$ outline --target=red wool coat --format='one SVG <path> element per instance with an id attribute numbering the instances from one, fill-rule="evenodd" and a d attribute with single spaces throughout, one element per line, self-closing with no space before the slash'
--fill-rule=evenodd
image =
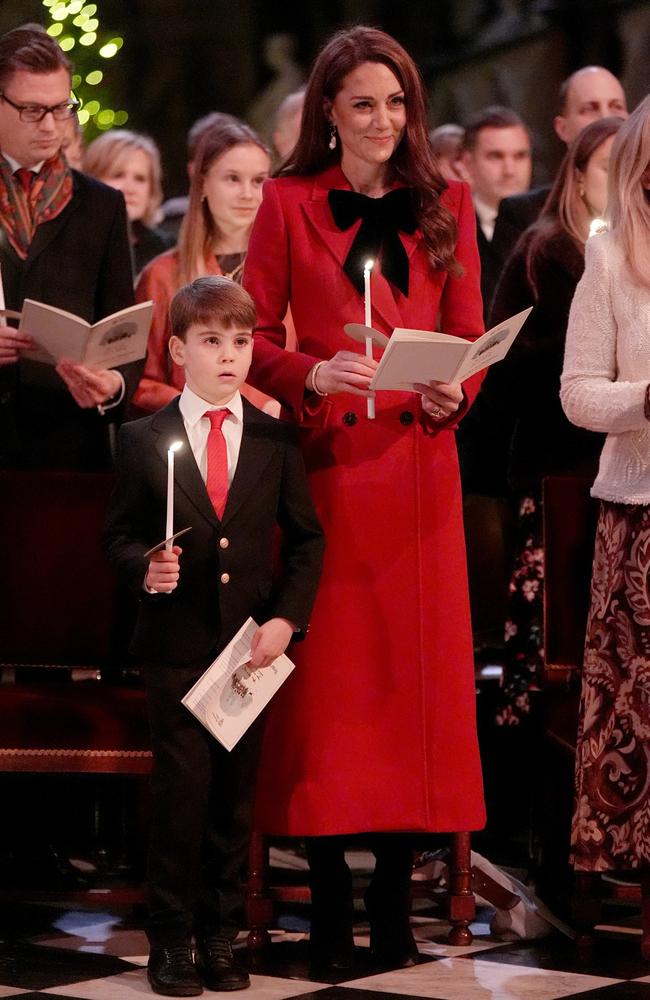
<path id="1" fill-rule="evenodd" d="M 338 166 L 311 178 L 286 177 L 268 182 L 249 246 L 244 282 L 259 307 L 251 383 L 280 400 L 300 425 L 312 494 L 327 537 L 323 578 L 306 640 L 289 651 L 298 666 L 270 708 L 258 789 L 258 828 L 271 834 L 300 836 L 385 831 L 451 831 L 481 828 L 485 817 L 475 722 L 475 689 L 458 466 L 452 425 L 443 428 L 423 414 L 418 393 L 379 392 L 375 420 L 367 420 L 365 398 L 342 393 L 322 399 L 303 392 L 306 373 L 315 362 L 342 350 L 364 350 L 342 331 L 346 322 L 363 322 L 363 300 L 341 268 L 359 224 L 342 233 L 335 227 L 326 197 L 330 187 L 350 188 Z M 467 186 L 453 183 L 443 197 L 459 226 L 456 254 L 466 273 L 457 279 L 431 267 L 420 235 L 399 234 L 410 258 L 410 293 L 407 299 L 375 269 L 372 275 L 373 325 L 388 335 L 397 326 L 439 330 L 473 339 L 483 331 L 474 212 Z M 298 342 L 297 353 L 285 354 L 282 321 L 290 301 Z M 479 387 L 476 379 L 464 384 L 469 401 Z"/>

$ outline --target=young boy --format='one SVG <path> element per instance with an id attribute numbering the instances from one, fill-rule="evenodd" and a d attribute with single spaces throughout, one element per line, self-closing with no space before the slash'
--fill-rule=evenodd
<path id="1" fill-rule="evenodd" d="M 106 544 L 109 557 L 139 595 L 140 607 L 130 652 L 143 663 L 154 759 L 149 865 L 149 982 L 156 993 L 172 996 L 200 995 L 203 983 L 212 990 L 236 990 L 250 985 L 247 973 L 233 959 L 231 943 L 237 932 L 242 903 L 241 878 L 247 849 L 252 798 L 261 727 L 256 723 L 229 753 L 183 707 L 180 700 L 250 615 L 261 623 L 252 645 L 252 666 L 265 667 L 306 631 L 321 569 L 324 538 L 309 495 L 303 463 L 292 427 L 259 411 L 239 395 L 251 362 L 255 309 L 251 297 L 230 279 L 204 276 L 178 291 L 171 305 L 170 356 L 185 369 L 186 384 L 182 394 L 159 412 L 121 427 L 117 482 L 107 518 Z M 174 529 L 193 528 L 172 551 L 157 551 L 147 563 L 142 556 L 164 536 L 168 447 L 178 440 L 183 445 L 175 454 Z M 276 524 L 282 529 L 282 566 L 272 565 Z M 195 935 L 196 965 L 190 946 Z"/>

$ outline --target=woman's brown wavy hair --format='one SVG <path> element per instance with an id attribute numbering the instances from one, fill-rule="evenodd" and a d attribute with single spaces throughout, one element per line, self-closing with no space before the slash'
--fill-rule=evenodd
<path id="1" fill-rule="evenodd" d="M 325 111 L 326 102 L 332 102 L 341 88 L 345 77 L 362 63 L 372 62 L 384 64 L 394 73 L 405 93 L 406 123 L 403 137 L 389 161 L 391 182 L 396 180 L 413 189 L 416 197 L 416 214 L 431 264 L 456 275 L 463 272 L 454 255 L 457 236 L 456 219 L 440 201 L 440 194 L 448 187 L 436 165 L 428 137 L 425 92 L 421 77 L 413 60 L 398 42 L 383 31 L 364 26 L 339 31 L 329 40 L 316 59 L 306 89 L 301 131 L 294 151 L 278 172 L 280 176 L 315 174 L 340 161 L 340 143 L 334 151 L 329 149 L 330 131 Z"/>

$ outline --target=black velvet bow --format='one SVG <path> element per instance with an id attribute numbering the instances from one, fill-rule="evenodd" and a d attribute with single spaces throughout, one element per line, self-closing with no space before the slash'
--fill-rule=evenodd
<path id="1" fill-rule="evenodd" d="M 361 295 L 364 291 L 363 269 L 367 260 L 376 258 L 382 250 L 382 274 L 405 295 L 409 293 L 409 259 L 397 231 L 412 234 L 418 226 L 413 205 L 413 194 L 410 188 L 399 188 L 379 198 L 371 198 L 353 191 L 335 189 L 329 190 L 328 199 L 336 225 L 342 231 L 351 227 L 358 219 L 362 221 L 343 266 L 346 273 Z"/>

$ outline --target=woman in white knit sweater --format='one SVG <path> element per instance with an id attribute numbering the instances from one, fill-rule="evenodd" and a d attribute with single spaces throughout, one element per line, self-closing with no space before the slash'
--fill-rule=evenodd
<path id="1" fill-rule="evenodd" d="M 572 830 L 573 864 L 580 872 L 641 869 L 650 886 L 650 539 L 650 100 L 648 96 L 621 127 L 613 146 L 609 168 L 608 230 L 587 242 L 584 275 L 577 288 L 570 313 L 561 394 L 563 408 L 572 423 L 607 435 L 592 493 L 601 500 L 592 576 L 591 606 L 586 641 L 576 767 L 576 799 Z"/>

